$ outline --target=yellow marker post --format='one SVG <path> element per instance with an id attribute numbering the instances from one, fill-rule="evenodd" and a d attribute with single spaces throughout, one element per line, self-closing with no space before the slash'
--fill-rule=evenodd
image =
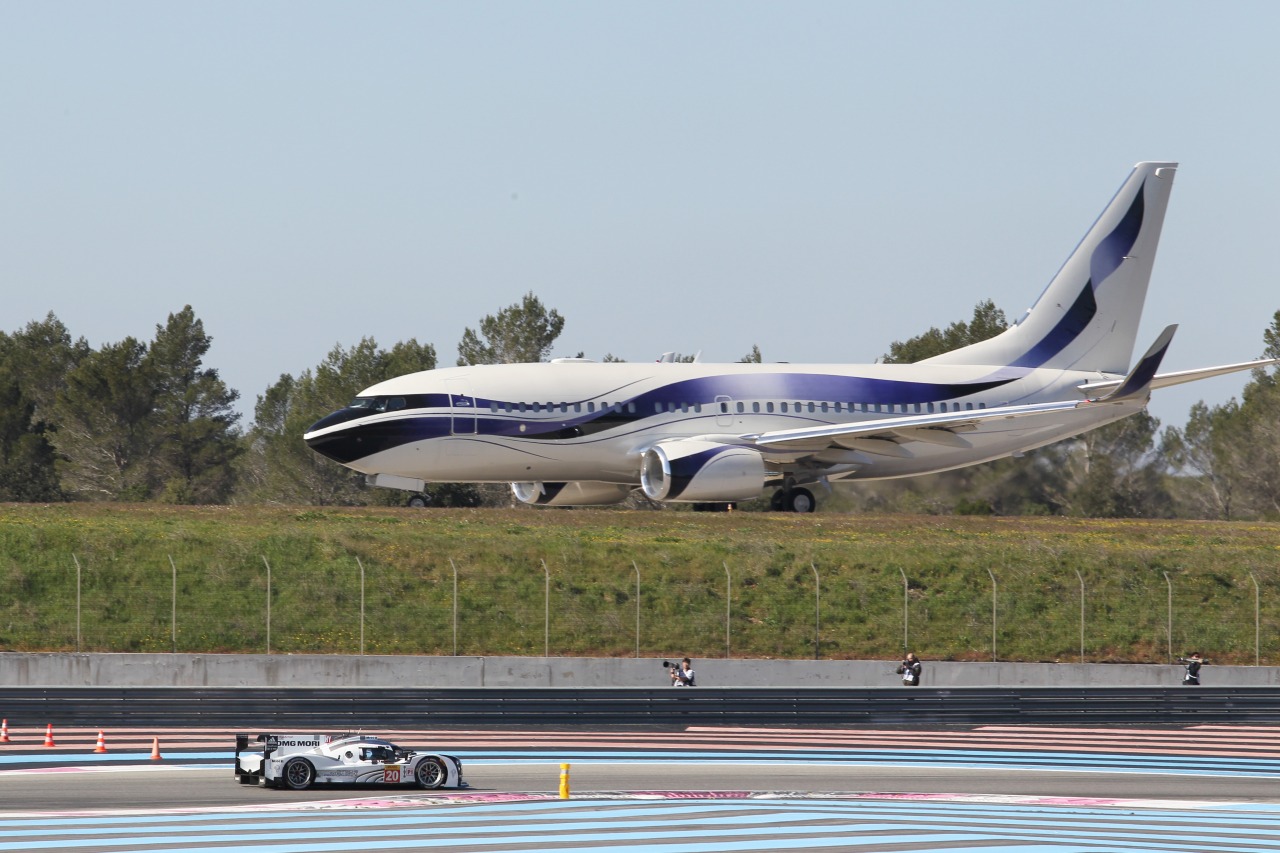
<path id="1" fill-rule="evenodd" d="M 560 766 L 561 770 L 559 792 L 560 799 L 570 799 L 569 777 L 570 763 L 562 763 Z"/>

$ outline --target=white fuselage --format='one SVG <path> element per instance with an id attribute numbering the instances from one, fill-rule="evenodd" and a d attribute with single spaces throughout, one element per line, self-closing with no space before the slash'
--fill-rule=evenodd
<path id="1" fill-rule="evenodd" d="M 1081 401 L 1077 385 L 1114 376 L 1052 369 L 938 365 L 832 365 L 656 363 L 596 363 L 574 360 L 548 363 L 447 368 L 398 377 L 365 390 L 361 398 L 404 398 L 406 405 L 329 425 L 322 421 L 305 438 L 323 453 L 323 438 L 363 431 L 368 435 L 348 453 L 338 461 L 367 474 L 389 473 L 430 482 L 596 481 L 638 485 L 642 452 L 661 441 L 696 437 L 727 444 L 744 443 L 749 436 L 794 429 L 1058 401 Z M 1129 415 L 1143 405 L 1098 407 L 1095 417 L 1076 417 L 1065 423 L 1051 414 L 981 424 L 953 443 L 911 442 L 909 449 L 877 440 L 851 441 L 841 448 L 792 446 L 762 451 L 770 470 L 782 472 L 799 459 L 840 470 L 838 476 L 861 478 L 903 477 L 964 466 L 1037 447 Z"/>

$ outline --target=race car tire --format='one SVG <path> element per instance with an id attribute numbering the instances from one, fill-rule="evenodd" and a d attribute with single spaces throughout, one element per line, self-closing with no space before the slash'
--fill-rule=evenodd
<path id="1" fill-rule="evenodd" d="M 309 761 L 301 758 L 293 758 L 286 763 L 282 771 L 282 777 L 288 788 L 295 790 L 304 790 L 311 786 L 315 779 L 315 769 Z"/>
<path id="2" fill-rule="evenodd" d="M 441 787 L 447 779 L 447 769 L 442 761 L 437 758 L 427 758 L 419 763 L 415 771 L 415 777 L 419 787 L 427 789 L 436 789 Z"/>

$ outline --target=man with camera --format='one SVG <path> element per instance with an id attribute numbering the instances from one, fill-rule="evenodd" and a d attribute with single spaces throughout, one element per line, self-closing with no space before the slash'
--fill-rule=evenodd
<path id="1" fill-rule="evenodd" d="M 1185 673 L 1182 682 L 1183 686 L 1200 686 L 1200 681 L 1199 674 L 1202 665 L 1207 662 L 1201 657 L 1200 652 L 1193 652 L 1187 657 L 1182 657 L 1178 658 L 1178 662 L 1185 665 Z"/>
<path id="2" fill-rule="evenodd" d="M 695 675 L 690 658 L 684 657 L 678 665 L 665 660 L 662 662 L 662 666 L 669 670 L 672 686 L 681 687 L 695 687 Z"/>
<path id="3" fill-rule="evenodd" d="M 904 686 L 914 687 L 919 685 L 922 672 L 922 662 L 912 653 L 908 652 L 905 658 L 898 667 L 895 672 L 902 676 Z"/>

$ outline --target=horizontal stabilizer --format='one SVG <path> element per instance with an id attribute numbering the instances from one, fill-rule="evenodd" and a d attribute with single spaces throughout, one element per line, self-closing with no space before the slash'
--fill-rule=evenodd
<path id="1" fill-rule="evenodd" d="M 1167 351 L 1178 325 L 1174 324 L 1166 327 L 1147 351 L 1116 389 L 1097 399 L 1098 402 L 1111 402 L 1149 396 L 1151 389 L 1151 383 Z"/>
<path id="2" fill-rule="evenodd" d="M 1153 377 L 1150 386 L 1153 390 L 1247 370 L 1260 369 L 1280 365 L 1280 359 L 1260 359 L 1247 362 L 1158 374 Z M 1087 396 L 1092 397 L 1100 393 L 1104 393 L 1119 386 L 1124 380 L 1115 379 L 1085 383 L 1078 386 L 1079 390 Z"/>

